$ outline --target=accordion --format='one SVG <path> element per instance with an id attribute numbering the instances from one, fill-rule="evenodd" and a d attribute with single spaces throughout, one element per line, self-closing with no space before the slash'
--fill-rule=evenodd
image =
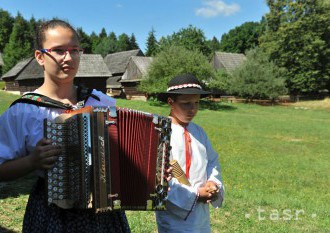
<path id="1" fill-rule="evenodd" d="M 62 208 L 69 208 L 92 209 L 97 212 L 101 211 L 121 209 L 126 210 L 164 210 L 168 186 L 166 178 L 166 171 L 169 165 L 171 125 L 170 118 L 130 109 L 115 107 L 86 107 L 66 114 L 62 114 L 53 120 L 45 119 L 44 131 L 45 137 L 62 146 L 63 151 L 52 169 L 47 171 L 47 196 L 49 205 L 53 203 Z"/>

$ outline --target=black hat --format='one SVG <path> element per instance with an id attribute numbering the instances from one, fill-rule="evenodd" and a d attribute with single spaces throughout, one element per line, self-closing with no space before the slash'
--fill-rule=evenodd
<path id="1" fill-rule="evenodd" d="M 158 95 L 158 98 L 163 101 L 166 101 L 168 96 L 172 94 L 200 94 L 202 99 L 203 98 L 211 94 L 211 92 L 205 91 L 203 90 L 201 85 L 197 78 L 194 75 L 190 74 L 184 74 L 176 76 L 169 81 L 167 91 Z"/>

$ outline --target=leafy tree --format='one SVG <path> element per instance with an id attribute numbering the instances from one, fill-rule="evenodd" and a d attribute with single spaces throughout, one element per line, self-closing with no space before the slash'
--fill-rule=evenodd
<path id="1" fill-rule="evenodd" d="M 84 53 L 88 54 L 92 53 L 92 41 L 90 37 L 84 32 L 82 28 L 77 28 L 77 32 L 80 38 L 80 45 L 82 49 L 83 47 Z"/>
<path id="2" fill-rule="evenodd" d="M 285 79 L 283 78 L 285 74 L 285 70 L 278 67 L 273 63 L 275 62 L 270 61 L 268 55 L 260 49 L 255 49 L 248 52 L 246 61 L 240 66 L 232 72 L 232 77 L 230 81 L 230 92 L 249 99 L 276 99 L 280 95 L 284 94 L 288 91 L 285 86 Z"/>
<path id="3" fill-rule="evenodd" d="M 231 83 L 231 75 L 222 69 L 218 69 L 220 70 L 215 71 L 215 76 L 208 81 L 208 86 L 212 91 L 213 93 L 218 94 L 228 94 L 230 89 Z"/>
<path id="4" fill-rule="evenodd" d="M 330 7 L 326 1 L 314 0 L 297 0 L 293 1 L 279 0 L 268 0 L 267 3 L 271 11 L 266 15 L 267 25 L 266 33 L 260 39 L 261 43 L 260 45 L 270 56 L 278 66 L 286 68 L 288 70 L 286 82 L 290 92 L 293 94 L 306 93 L 314 93 L 326 88 L 330 90 L 330 26 L 330 11 Z"/>
<path id="5" fill-rule="evenodd" d="M 223 34 L 221 38 L 220 46 L 219 46 L 221 51 L 236 53 L 245 53 L 245 51 L 254 48 L 258 46 L 259 44 L 258 40 L 262 33 L 262 24 L 257 22 L 247 22 L 239 26 L 232 29 L 227 33 Z"/>
<path id="6" fill-rule="evenodd" d="M 155 31 L 152 27 L 152 30 L 149 32 L 146 45 L 147 45 L 146 57 L 147 56 L 152 56 L 156 55 L 158 49 L 158 45 L 159 46 L 155 35 Z"/>
<path id="7" fill-rule="evenodd" d="M 0 51 L 1 53 L 4 49 L 7 42 L 8 43 L 9 42 L 9 38 L 12 31 L 14 20 L 14 19 L 8 12 L 1 9 L 0 10 Z"/>
<path id="8" fill-rule="evenodd" d="M 181 46 L 189 50 L 197 50 L 201 52 L 207 57 L 211 55 L 211 50 L 208 45 L 204 33 L 201 29 L 197 29 L 191 25 L 187 28 L 184 28 L 179 31 L 180 32 L 174 33 L 170 36 L 164 37 L 160 40 L 160 50 L 162 50 L 168 46 L 169 45 L 174 45 Z"/>
<path id="9" fill-rule="evenodd" d="M 119 35 L 117 44 L 118 52 L 123 51 L 127 51 L 131 49 L 131 44 L 130 39 L 128 35 L 124 33 L 120 34 L 122 35 Z"/>
<path id="10" fill-rule="evenodd" d="M 151 65 L 147 75 L 142 81 L 139 87 L 139 89 L 146 92 L 150 94 L 155 93 L 163 92 L 167 88 L 167 84 L 170 79 L 176 75 L 186 73 L 190 73 L 195 75 L 202 83 L 206 84 L 214 75 L 214 71 L 208 60 L 200 51 L 196 50 L 189 50 L 181 46 L 176 46 L 175 45 L 165 48 L 158 54 L 156 56 Z"/>
<path id="11" fill-rule="evenodd" d="M 28 22 L 22 17 L 20 13 L 18 13 L 15 19 L 12 32 L 9 41 L 6 45 L 4 49 L 4 53 L 3 58 L 5 64 L 4 68 L 4 72 L 8 71 L 19 61 L 25 58 L 29 57 L 33 55 L 32 49 L 33 37 L 31 37 L 30 28 Z"/>
<path id="12" fill-rule="evenodd" d="M 139 47 L 136 41 L 135 35 L 132 33 L 130 39 L 129 37 L 130 45 L 130 50 L 139 49 Z"/>

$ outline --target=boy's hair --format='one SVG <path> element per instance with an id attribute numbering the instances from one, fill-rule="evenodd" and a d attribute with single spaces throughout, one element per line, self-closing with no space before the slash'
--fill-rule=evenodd
<path id="1" fill-rule="evenodd" d="M 36 49 L 38 49 L 38 50 L 43 48 L 43 42 L 45 42 L 46 38 L 45 32 L 49 29 L 53 29 L 57 27 L 60 27 L 69 29 L 73 32 L 79 42 L 79 36 L 76 30 L 67 22 L 62 20 L 56 19 L 51 19 L 53 20 L 46 21 L 41 24 L 38 28 L 36 35 Z"/>
<path id="2" fill-rule="evenodd" d="M 175 102 L 180 95 L 183 95 L 181 94 L 168 94 L 166 101 L 167 103 L 167 99 L 170 98 Z"/>

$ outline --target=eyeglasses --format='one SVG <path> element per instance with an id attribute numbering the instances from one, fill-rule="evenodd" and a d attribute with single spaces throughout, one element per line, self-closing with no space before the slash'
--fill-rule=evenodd
<path id="1" fill-rule="evenodd" d="M 50 53 L 54 56 L 58 57 L 59 58 L 65 58 L 65 57 L 68 51 L 69 52 L 71 57 L 79 57 L 83 54 L 83 50 L 79 48 L 52 48 L 48 49 L 41 49 L 39 50 L 43 53 Z"/>

